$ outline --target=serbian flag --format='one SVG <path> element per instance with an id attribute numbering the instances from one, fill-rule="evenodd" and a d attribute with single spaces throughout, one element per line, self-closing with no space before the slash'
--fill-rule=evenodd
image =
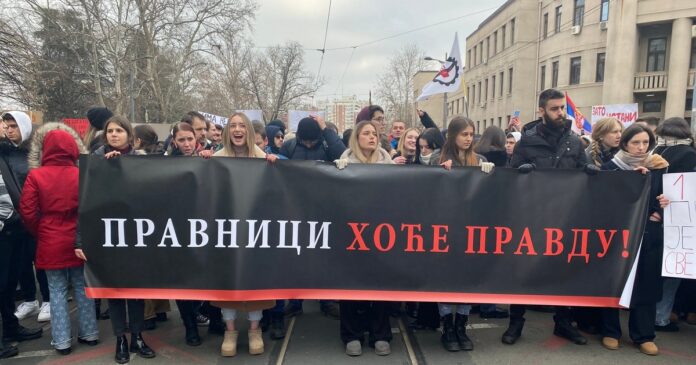
<path id="1" fill-rule="evenodd" d="M 455 32 L 455 39 L 448 58 L 442 64 L 440 71 L 436 75 L 431 82 L 427 83 L 422 89 L 421 94 L 417 99 L 417 101 L 425 100 L 430 96 L 437 94 L 451 92 L 455 92 L 459 90 L 461 84 L 462 74 L 462 65 L 457 34 Z"/>
<path id="2" fill-rule="evenodd" d="M 577 108 L 569 96 L 566 91 L 565 95 L 566 99 L 566 109 L 568 118 L 573 121 L 571 128 L 573 131 L 580 135 L 588 134 L 592 134 L 592 127 L 591 123 L 587 120 Z"/>

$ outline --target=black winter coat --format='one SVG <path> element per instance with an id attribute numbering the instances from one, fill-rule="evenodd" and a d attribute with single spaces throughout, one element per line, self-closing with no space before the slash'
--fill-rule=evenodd
<path id="1" fill-rule="evenodd" d="M 583 168 L 587 163 L 585 152 L 582 144 L 578 136 L 571 132 L 569 121 L 557 145 L 549 142 L 550 138 L 544 135 L 540 128 L 542 121 L 539 119 L 526 125 L 523 129 L 521 139 L 516 145 L 514 151 L 511 161 L 511 167 L 516 168 L 524 164 L 533 164 L 538 168 L 561 168 L 568 169 Z"/>
<path id="2" fill-rule="evenodd" d="M 325 128 L 322 132 L 322 137 L 310 150 L 296 138 L 284 142 L 280 150 L 280 154 L 288 157 L 288 159 L 302 160 L 323 161 L 331 162 L 341 157 L 346 148 L 341 139 L 331 128 Z"/>
<path id="3" fill-rule="evenodd" d="M 504 149 L 500 151 L 490 151 L 482 154 L 487 160 L 489 162 L 493 163 L 497 167 L 507 167 L 508 159 L 507 153 Z"/>
<path id="4" fill-rule="evenodd" d="M 674 146 L 658 146 L 654 151 L 655 154 L 661 155 L 664 159 L 668 161 L 669 165 L 667 173 L 696 172 L 696 148 L 688 145 L 676 145 Z"/>
<path id="5" fill-rule="evenodd" d="M 664 234 L 664 230 L 662 222 L 654 222 L 649 219 L 650 215 L 657 211 L 662 217 L 663 212 L 656 197 L 662 193 L 662 178 L 667 169 L 666 169 L 654 170 L 650 170 L 651 186 L 649 197 L 648 211 L 646 215 L 646 225 L 640 251 L 640 256 L 638 264 L 631 303 L 631 306 L 645 304 L 653 304 L 659 302 L 662 298 L 662 276 L 661 278 Z M 620 170 L 614 162 L 610 161 L 602 165 L 602 170 Z"/>

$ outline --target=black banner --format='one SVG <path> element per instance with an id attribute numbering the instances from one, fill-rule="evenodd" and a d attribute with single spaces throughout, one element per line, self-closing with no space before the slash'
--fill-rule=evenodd
<path id="1" fill-rule="evenodd" d="M 87 265 L 88 296 L 114 298 L 162 298 L 213 300 L 255 300 L 295 298 L 543 304 L 596 306 L 616 306 L 636 257 L 646 218 L 649 179 L 636 172 L 602 172 L 594 176 L 572 170 L 538 170 L 523 175 L 512 169 L 496 169 L 489 176 L 476 168 L 460 168 L 447 171 L 438 167 L 352 164 L 340 171 L 333 164 L 305 161 L 279 161 L 272 165 L 261 159 L 219 158 L 210 159 L 127 156 L 111 160 L 95 157 L 80 158 L 80 227 Z"/>

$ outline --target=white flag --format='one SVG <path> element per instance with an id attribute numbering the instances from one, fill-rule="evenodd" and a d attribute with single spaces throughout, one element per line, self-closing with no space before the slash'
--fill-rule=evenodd
<path id="1" fill-rule="evenodd" d="M 450 53 L 447 59 L 443 65 L 439 73 L 434 77 L 432 81 L 426 84 L 423 88 L 421 94 L 417 99 L 418 102 L 426 99 L 432 95 L 449 92 L 456 92 L 459 88 L 461 84 L 462 72 L 462 65 L 457 34 L 455 32 L 455 39 Z"/>

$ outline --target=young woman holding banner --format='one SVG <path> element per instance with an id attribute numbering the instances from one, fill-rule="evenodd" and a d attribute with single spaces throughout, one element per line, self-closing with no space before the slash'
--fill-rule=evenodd
<path id="1" fill-rule="evenodd" d="M 130 361 L 130 352 L 137 352 L 140 357 L 147 358 L 153 358 L 157 355 L 145 342 L 141 334 L 144 329 L 144 301 L 140 299 L 109 299 L 108 303 L 112 328 L 117 340 L 115 355 L 115 361 L 121 365 Z M 104 145 L 95 151 L 94 154 L 103 156 L 107 159 L 116 158 L 121 155 L 140 155 L 133 147 L 134 135 L 130 122 L 125 117 L 119 116 L 113 116 L 105 122 L 103 138 Z M 75 254 L 84 261 L 88 261 L 81 249 L 81 243 L 79 239 L 77 240 Z M 130 348 L 125 334 L 127 328 L 131 333 L 131 341 Z"/>
<path id="2" fill-rule="evenodd" d="M 246 301 L 244 302 L 214 302 L 210 304 L 222 308 L 222 315 L 226 325 L 226 329 L 221 347 L 221 355 L 230 357 L 237 355 L 237 346 L 238 332 L 235 326 L 235 322 L 238 310 L 247 311 L 250 324 L 248 332 L 249 350 L 250 355 L 258 355 L 264 353 L 264 346 L 260 324 L 262 317 L 262 310 L 275 306 L 275 301 Z M 222 149 L 212 156 L 217 157 L 232 157 L 263 158 L 272 163 L 279 158 L 272 154 L 267 154 L 255 144 L 255 135 L 253 125 L 246 115 L 242 113 L 235 113 L 229 118 L 229 122 L 224 128 L 222 134 Z"/>
<path id="3" fill-rule="evenodd" d="M 641 352 L 648 355 L 657 355 L 659 351 L 654 342 L 655 334 L 654 326 L 656 309 L 656 304 L 662 296 L 661 273 L 661 263 L 663 247 L 662 209 L 669 203 L 662 195 L 662 176 L 670 164 L 661 156 L 649 153 L 656 145 L 654 134 L 649 128 L 639 124 L 634 124 L 625 130 L 620 139 L 619 150 L 612 160 L 601 165 L 603 170 L 634 170 L 645 174 L 650 173 L 651 183 L 650 197 L 647 215 L 647 222 L 642 241 L 630 309 L 629 322 L 629 334 L 634 343 L 639 346 Z M 618 349 L 621 332 L 618 308 L 603 308 L 602 313 L 602 343 L 605 348 L 612 350 Z"/>
<path id="4" fill-rule="evenodd" d="M 362 345 L 365 330 L 369 331 L 369 341 L 370 345 L 374 344 L 375 354 L 385 356 L 391 353 L 390 343 L 392 336 L 389 318 L 390 302 L 378 301 L 357 301 L 341 300 L 340 305 L 340 330 L 341 338 L 346 346 L 345 351 L 348 356 L 358 356 L 362 354 Z M 388 152 L 380 146 L 380 137 L 377 126 L 371 121 L 361 121 L 357 125 L 349 140 L 349 147 L 343 154 L 339 160 L 334 161 L 338 169 L 344 169 L 350 163 L 361 163 L 394 164 Z M 369 322 L 364 324 L 366 316 Z"/>

